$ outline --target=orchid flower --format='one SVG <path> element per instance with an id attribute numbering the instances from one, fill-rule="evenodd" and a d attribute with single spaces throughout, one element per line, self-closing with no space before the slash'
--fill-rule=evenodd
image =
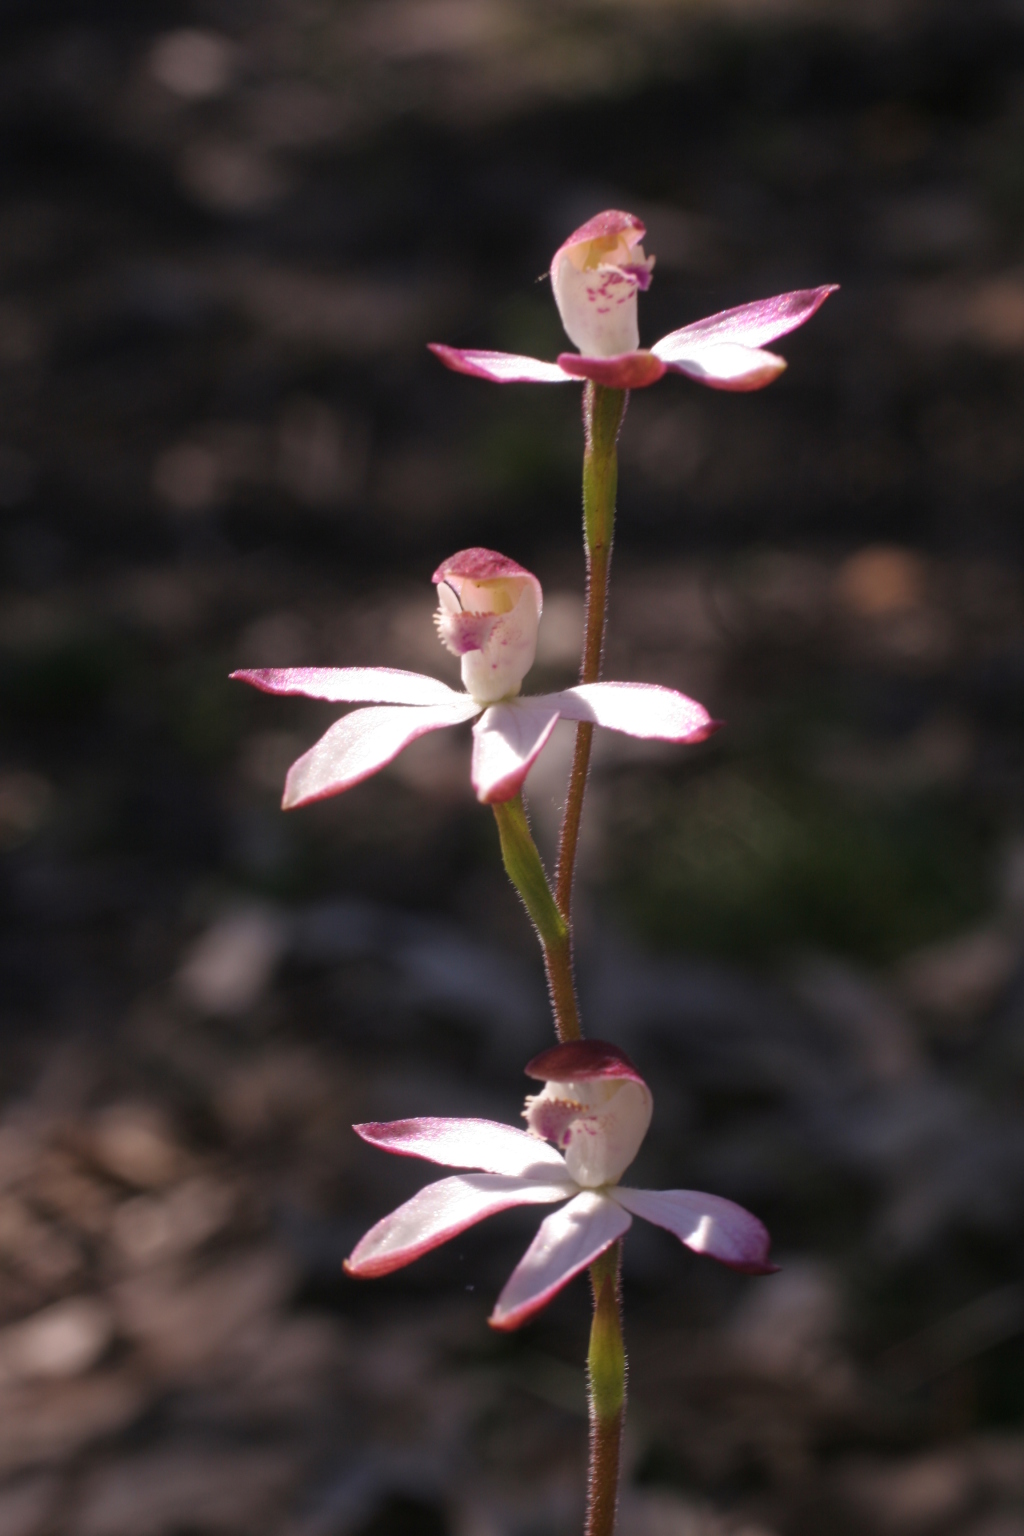
<path id="1" fill-rule="evenodd" d="M 580 352 L 560 354 L 555 363 L 518 355 L 429 344 L 432 351 L 452 370 L 498 382 L 561 383 L 584 379 L 619 389 L 635 389 L 656 383 L 666 372 L 679 372 L 715 389 L 753 391 L 771 383 L 787 367 L 784 359 L 763 349 L 764 344 L 799 327 L 811 317 L 837 285 L 794 291 L 715 314 L 664 336 L 649 349 L 640 348 L 636 296 L 650 286 L 655 257 L 643 254 L 644 225 L 636 216 L 617 210 L 606 210 L 576 229 L 553 256 L 550 272 L 553 291 L 565 331 Z"/>
<path id="2" fill-rule="evenodd" d="M 528 1320 L 585 1267 L 627 1231 L 636 1215 L 669 1230 L 693 1251 L 749 1274 L 768 1274 L 777 1268 L 768 1261 L 770 1237 L 759 1219 L 723 1197 L 683 1190 L 650 1191 L 624 1187 L 618 1182 L 638 1152 L 652 1118 L 652 1093 L 621 1049 L 600 1041 L 577 1041 L 550 1048 L 528 1063 L 526 1074 L 545 1082 L 544 1090 L 526 1100 L 527 1131 L 484 1119 L 428 1117 L 353 1126 L 360 1138 L 384 1150 L 474 1172 L 458 1174 L 428 1185 L 372 1228 L 357 1245 L 344 1266 L 352 1276 L 375 1279 L 403 1267 L 488 1216 L 517 1205 L 569 1203 L 543 1220 L 533 1241 L 504 1288 L 489 1320 L 496 1329 L 513 1330 Z"/>
<path id="3" fill-rule="evenodd" d="M 336 702 L 373 702 L 377 707 L 356 710 L 339 719 L 313 747 L 293 764 L 286 778 L 283 805 L 289 809 L 342 792 L 382 769 L 419 736 L 475 718 L 471 779 L 479 801 L 493 804 L 515 797 L 559 718 L 588 721 L 638 737 L 692 743 L 703 740 L 718 727 L 702 706 L 679 692 L 653 684 L 601 682 L 520 698 L 521 681 L 534 662 L 543 591 L 536 577 L 512 560 L 489 549 L 473 548 L 454 555 L 434 572 L 440 607 L 435 619 L 442 644 L 461 659 L 463 693 L 434 678 L 392 668 L 297 668 L 242 670 L 231 675 L 271 694 L 294 694 Z"/>

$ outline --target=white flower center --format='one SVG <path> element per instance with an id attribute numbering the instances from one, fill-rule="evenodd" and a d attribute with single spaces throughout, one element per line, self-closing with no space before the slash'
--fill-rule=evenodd
<path id="1" fill-rule="evenodd" d="M 463 685 L 471 697 L 483 707 L 516 695 L 535 658 L 540 606 L 535 583 L 526 576 L 508 576 L 485 580 L 449 576 L 438 583 L 439 610 L 435 617 L 440 639 L 451 653 L 461 657 Z"/>
<path id="2" fill-rule="evenodd" d="M 649 1126 L 653 1105 L 647 1086 L 630 1078 L 604 1078 L 581 1082 L 547 1083 L 541 1094 L 527 1098 L 524 1114 L 530 1132 L 554 1144 L 564 1155 L 570 1174 L 582 1188 L 594 1188 L 617 1183 L 636 1155 Z"/>
<path id="3" fill-rule="evenodd" d="M 641 243 L 630 243 L 626 231 L 585 241 L 566 248 L 553 274 L 554 294 L 566 333 L 584 355 L 611 357 L 638 349 L 637 293 L 648 287 L 655 258 L 645 256 Z"/>

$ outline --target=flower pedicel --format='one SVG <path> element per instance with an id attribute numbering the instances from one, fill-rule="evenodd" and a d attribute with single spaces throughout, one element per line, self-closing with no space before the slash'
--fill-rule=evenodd
<path id="1" fill-rule="evenodd" d="M 548 1049 L 527 1065 L 526 1074 L 546 1082 L 542 1092 L 526 1101 L 527 1132 L 489 1120 L 427 1117 L 353 1127 L 364 1140 L 381 1149 L 475 1172 L 459 1174 L 429 1185 L 369 1230 L 344 1265 L 353 1276 L 372 1279 L 398 1270 L 491 1214 L 518 1205 L 569 1202 L 543 1220 L 535 1238 L 502 1291 L 489 1321 L 496 1328 L 509 1331 L 525 1323 L 576 1275 L 625 1234 L 636 1215 L 669 1230 L 692 1250 L 749 1274 L 771 1274 L 768 1233 L 757 1218 L 727 1199 L 690 1190 L 648 1191 L 620 1186 L 619 1180 L 636 1156 L 652 1118 L 651 1090 L 624 1053 L 613 1045 L 591 1039 Z"/>
<path id="2" fill-rule="evenodd" d="M 786 367 L 785 360 L 763 349 L 765 344 L 795 329 L 809 320 L 837 285 L 793 291 L 717 313 L 664 336 L 649 349 L 640 348 L 636 296 L 650 286 L 655 257 L 645 256 L 642 243 L 646 228 L 636 216 L 608 209 L 578 228 L 555 253 L 550 270 L 553 291 L 565 331 L 580 352 L 560 354 L 556 363 L 519 355 L 430 344 L 430 349 L 452 370 L 500 382 L 562 383 L 587 379 L 619 390 L 650 386 L 669 372 L 681 373 L 715 389 L 752 392 L 772 382 Z"/>
<path id="3" fill-rule="evenodd" d="M 471 777 L 479 801 L 496 804 L 514 798 L 559 718 L 591 722 L 638 737 L 693 744 L 707 738 L 717 726 L 702 706 L 679 692 L 653 684 L 601 682 L 541 695 L 520 697 L 521 682 L 534 660 L 543 596 L 538 579 L 513 561 L 493 551 L 475 547 L 452 556 L 433 574 L 441 605 L 435 619 L 442 644 L 461 658 L 464 694 L 429 676 L 390 668 L 297 668 L 242 670 L 231 675 L 267 692 L 342 702 L 375 701 L 379 706 L 353 711 L 334 724 L 288 771 L 283 805 L 292 808 L 342 792 L 383 768 L 420 735 L 480 717 L 475 724 Z"/>

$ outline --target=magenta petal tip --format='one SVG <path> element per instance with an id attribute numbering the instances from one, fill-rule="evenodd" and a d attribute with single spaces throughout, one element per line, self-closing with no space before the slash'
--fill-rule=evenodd
<path id="1" fill-rule="evenodd" d="M 532 574 L 511 558 L 485 547 L 471 547 L 455 553 L 440 564 L 432 576 L 432 582 L 436 585 L 453 576 L 467 578 L 474 581 L 490 581 L 506 577 L 525 577 L 535 580 Z"/>
<path id="2" fill-rule="evenodd" d="M 562 244 L 556 257 L 569 247 L 590 241 L 627 234 L 631 236 L 634 244 L 646 235 L 646 225 L 635 215 L 622 210 L 608 209 L 593 216 L 571 234 Z"/>
<path id="3" fill-rule="evenodd" d="M 588 357 L 573 353 L 558 354 L 557 364 L 564 372 L 580 379 L 587 379 L 611 388 L 632 389 L 646 387 L 659 381 L 667 370 L 667 365 L 651 351 L 638 350 L 613 357 Z"/>
<path id="4" fill-rule="evenodd" d="M 429 343 L 428 348 L 447 367 L 453 371 L 499 383 L 569 383 L 572 376 L 556 364 L 526 356 L 483 349 L 461 349 L 438 343 Z"/>
<path id="5" fill-rule="evenodd" d="M 592 1039 L 567 1042 L 547 1049 L 530 1060 L 524 1069 L 527 1076 L 550 1082 L 575 1082 L 596 1079 L 625 1078 L 643 1084 L 644 1080 L 626 1054 L 620 1047 L 610 1043 Z"/>

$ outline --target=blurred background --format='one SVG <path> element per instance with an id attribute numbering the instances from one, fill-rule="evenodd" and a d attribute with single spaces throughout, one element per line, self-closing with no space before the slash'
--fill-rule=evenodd
<path id="1" fill-rule="evenodd" d="M 278 807 L 283 771 L 335 712 L 227 683 L 234 666 L 371 663 L 457 675 L 433 633 L 431 570 L 459 546 L 486 542 L 537 570 L 548 599 L 533 687 L 571 682 L 581 627 L 578 391 L 491 385 L 446 373 L 424 349 L 430 339 L 554 355 L 565 345 L 542 273 L 570 230 L 607 205 L 642 215 L 658 270 L 640 311 L 644 341 L 720 308 L 794 287 L 843 284 L 812 324 L 781 343 L 790 370 L 765 394 L 729 397 L 673 378 L 632 398 L 625 426 L 608 674 L 684 688 L 729 724 L 711 743 L 684 751 L 604 737 L 592 782 L 579 896 L 581 981 L 588 1031 L 623 1043 L 655 1086 L 656 1114 L 635 1182 L 711 1189 L 751 1205 L 771 1226 L 783 1272 L 763 1282 L 730 1275 L 638 1224 L 627 1243 L 627 1329 L 633 1367 L 622 1536 L 1020 1536 L 1024 1529 L 1024 717 L 1024 434 L 1024 4 L 1007 0 L 3 0 L 0 63 L 0 1532 L 6 1536 L 563 1536 L 580 1529 L 586 1432 L 582 1372 L 589 1301 L 580 1281 L 519 1336 L 494 1336 L 484 1318 L 535 1222 L 510 1212 L 385 1282 L 346 1281 L 340 1261 L 362 1231 L 430 1175 L 357 1144 L 349 1122 L 424 1112 L 518 1117 L 525 1060 L 550 1040 L 535 942 L 500 869 L 493 821 L 468 792 L 468 730 L 429 738 L 351 795 L 284 817 Z M 551 850 L 570 742 L 556 737 L 529 783 L 537 836 Z"/>

